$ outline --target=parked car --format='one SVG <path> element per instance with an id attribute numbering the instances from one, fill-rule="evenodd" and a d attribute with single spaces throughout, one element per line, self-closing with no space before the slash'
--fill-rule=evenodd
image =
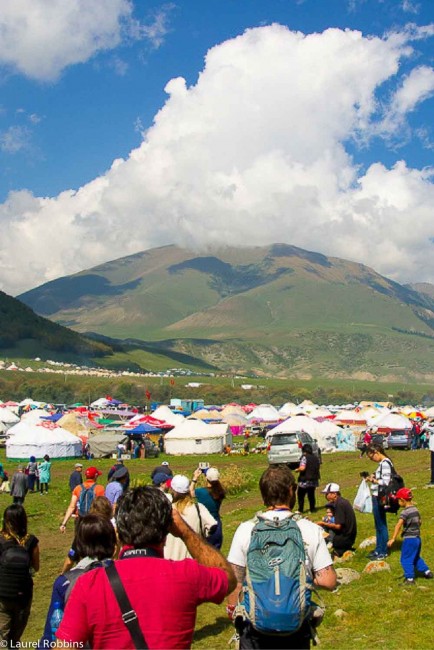
<path id="1" fill-rule="evenodd" d="M 278 464 L 283 463 L 287 464 L 291 467 L 298 467 L 302 452 L 302 446 L 308 443 L 312 445 L 313 453 L 318 456 L 321 462 L 321 453 L 316 440 L 311 437 L 308 433 L 301 431 L 292 433 L 278 432 L 274 434 L 270 432 L 268 440 L 269 441 L 268 452 L 268 460 L 270 464 Z"/>
<path id="2" fill-rule="evenodd" d="M 371 444 L 378 444 L 383 446 L 383 449 L 387 449 L 389 445 L 388 444 L 388 435 L 381 433 L 372 434 L 372 439 Z M 363 437 L 364 439 L 365 432 L 362 432 L 359 437 L 359 438 L 356 444 L 358 450 L 362 450 L 364 446 Z"/>
<path id="3" fill-rule="evenodd" d="M 407 450 L 411 449 L 411 430 L 394 430 L 389 433 L 388 438 L 388 444 L 389 448 L 396 448 L 407 449 Z"/>

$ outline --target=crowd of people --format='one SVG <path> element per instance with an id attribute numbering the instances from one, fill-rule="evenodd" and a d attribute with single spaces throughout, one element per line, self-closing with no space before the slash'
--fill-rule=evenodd
<path id="1" fill-rule="evenodd" d="M 266 510 L 250 520 L 240 524 L 234 534 L 227 559 L 221 553 L 223 533 L 221 506 L 227 494 L 218 469 L 202 462 L 189 476 L 175 473 L 167 460 L 151 471 L 148 485 L 131 487 L 129 470 L 120 457 L 109 470 L 105 487 L 100 481 L 102 473 L 96 466 L 76 462 L 69 477 L 70 501 L 59 526 L 63 535 L 73 520 L 72 541 L 60 574 L 55 580 L 39 647 L 48 647 L 53 641 L 99 648 L 189 648 L 192 642 L 198 605 L 205 602 L 220 603 L 227 597 L 227 613 L 235 626 L 240 648 L 310 648 L 319 619 L 318 610 L 306 596 L 306 608 L 298 612 L 304 589 L 315 587 L 333 590 L 336 586 L 334 559 L 356 549 L 357 519 L 351 502 L 343 496 L 339 483 L 328 482 L 321 491 L 326 515 L 319 519 L 316 495 L 321 479 L 321 463 L 309 444 L 303 446 L 298 467 L 293 472 L 285 465 L 269 465 L 260 478 L 259 489 Z M 28 531 L 24 496 L 13 495 L 13 504 L 5 509 L 0 537 L 0 640 L 15 648 L 26 626 L 31 609 L 34 572 L 39 570 L 39 540 Z M 402 488 L 395 494 L 402 510 L 390 540 L 381 488 L 388 486 L 396 472 L 383 447 L 371 441 L 364 452 L 377 468 L 364 479 L 371 484 L 376 546 L 367 559 L 375 561 L 384 560 L 400 534 L 403 538 L 401 561 L 406 585 L 414 584 L 417 573 L 429 579 L 434 576 L 421 555 L 420 515 L 410 489 Z M 25 493 L 33 487 L 46 495 L 50 478 L 49 474 L 41 474 L 41 469 L 49 472 L 51 464 L 48 456 L 39 465 L 32 456 L 27 466 L 19 467 L 11 480 L 23 485 Z M 297 603 L 272 598 L 270 588 L 292 593 L 296 584 Z M 297 623 L 289 633 L 282 621 L 285 606 Z M 288 559 L 296 548 L 298 555 L 296 572 Z M 278 548 L 280 555 L 267 558 L 268 549 Z M 274 568 L 264 589 L 270 565 Z M 306 498 L 310 517 L 305 516 Z M 282 611 L 274 611 L 277 600 Z"/>

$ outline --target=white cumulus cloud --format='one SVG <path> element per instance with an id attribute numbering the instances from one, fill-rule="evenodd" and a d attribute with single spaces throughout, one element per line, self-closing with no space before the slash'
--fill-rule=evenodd
<path id="1" fill-rule="evenodd" d="M 142 24 L 133 18 L 133 3 L 129 0 L 2 0 L 0 11 L 0 64 L 11 70 L 40 81 L 48 81 L 55 80 L 67 66 L 85 62 L 100 51 L 113 49 L 120 44 L 123 38 L 148 39 L 154 46 L 156 38 L 161 43 L 167 30 L 164 12 L 153 18 L 149 25 Z"/>
<path id="2" fill-rule="evenodd" d="M 154 246 L 171 243 L 202 250 L 211 245 L 264 245 L 279 241 L 362 262 L 398 280 L 434 280 L 433 227 L 434 186 L 431 169 L 412 169 L 402 160 L 390 168 L 376 161 L 363 171 L 349 153 L 348 142 L 369 141 L 375 122 L 385 117 L 377 95 L 384 84 L 407 90 L 400 107 L 407 112 L 426 96 L 429 83 L 410 91 L 420 72 L 402 74 L 401 62 L 411 54 L 409 35 L 393 34 L 383 38 L 363 36 L 359 31 L 333 29 L 306 35 L 277 24 L 250 30 L 209 50 L 197 83 L 189 88 L 183 78 L 170 79 L 165 89 L 169 97 L 144 135 L 142 144 L 125 159 L 116 160 L 109 171 L 76 191 L 66 191 L 53 198 L 34 197 L 27 191 L 11 193 L 0 209 L 2 228 L 0 262 L 4 289 L 14 294 L 49 280 L 93 265 Z"/>

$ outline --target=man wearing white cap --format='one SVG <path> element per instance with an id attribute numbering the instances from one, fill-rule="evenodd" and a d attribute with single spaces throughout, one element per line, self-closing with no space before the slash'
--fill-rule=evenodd
<path id="1" fill-rule="evenodd" d="M 354 510 L 350 502 L 341 496 L 340 487 L 337 483 L 328 483 L 322 491 L 328 502 L 334 508 L 334 523 L 321 521 L 316 523 L 321 526 L 325 526 L 334 532 L 333 540 L 332 540 L 334 555 L 341 556 L 346 551 L 352 549 L 357 535 L 357 523 Z"/>
<path id="2" fill-rule="evenodd" d="M 73 492 L 73 491 L 77 486 L 82 484 L 83 482 L 83 478 L 82 473 L 83 465 L 80 463 L 76 463 L 74 467 L 74 471 L 71 474 L 69 478 L 69 483 L 70 491 Z"/>

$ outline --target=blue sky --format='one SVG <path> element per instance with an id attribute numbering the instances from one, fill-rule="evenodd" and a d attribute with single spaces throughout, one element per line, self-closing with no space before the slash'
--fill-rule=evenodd
<path id="1" fill-rule="evenodd" d="M 227 244 L 264 245 L 280 241 L 365 263 L 399 281 L 434 281 L 434 232 L 432 159 L 434 144 L 434 3 L 430 0 L 215 0 L 156 3 L 137 0 L 51 0 L 3 0 L 0 21 L 0 219 L 3 235 L 0 247 L 1 287 L 12 295 L 42 283 L 139 250 L 170 243 L 201 250 Z"/>

